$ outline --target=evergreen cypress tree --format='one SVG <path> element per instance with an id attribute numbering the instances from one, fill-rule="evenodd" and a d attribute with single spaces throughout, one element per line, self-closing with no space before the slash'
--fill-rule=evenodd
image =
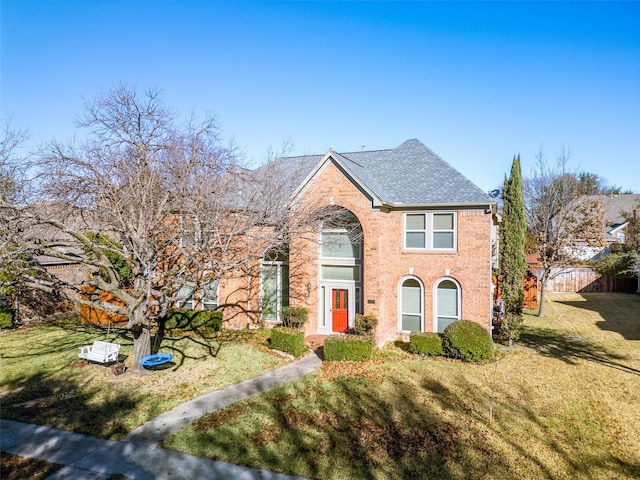
<path id="1" fill-rule="evenodd" d="M 498 338 L 510 344 L 519 338 L 522 320 L 522 306 L 524 298 L 523 284 L 527 266 L 524 246 L 525 242 L 526 224 L 520 161 L 520 155 L 514 157 L 509 179 L 505 179 L 503 191 L 503 214 L 500 229 L 500 282 L 504 304 L 504 316 L 498 323 Z"/>

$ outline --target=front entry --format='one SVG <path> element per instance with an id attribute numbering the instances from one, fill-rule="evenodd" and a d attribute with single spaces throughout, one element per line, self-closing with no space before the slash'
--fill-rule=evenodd
<path id="1" fill-rule="evenodd" d="M 332 320 L 332 331 L 335 333 L 347 333 L 348 329 L 349 311 L 349 293 L 348 289 L 338 289 L 332 288 L 332 306 L 331 310 L 332 314 L 331 316 Z"/>

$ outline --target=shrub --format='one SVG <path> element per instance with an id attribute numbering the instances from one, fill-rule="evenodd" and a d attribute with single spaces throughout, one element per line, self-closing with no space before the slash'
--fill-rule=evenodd
<path id="1" fill-rule="evenodd" d="M 351 335 L 332 335 L 327 338 L 324 343 L 324 360 L 331 361 L 349 360 L 356 361 L 369 360 L 373 357 L 374 343 L 373 337 L 369 336 Z"/>
<path id="2" fill-rule="evenodd" d="M 304 349 L 304 332 L 300 330 L 288 327 L 274 327 L 271 331 L 271 348 L 285 352 L 297 357 L 301 355 Z"/>
<path id="3" fill-rule="evenodd" d="M 13 325 L 13 314 L 11 310 L 6 308 L 2 308 L 1 310 L 0 308 L 0 328 L 11 328 Z"/>
<path id="4" fill-rule="evenodd" d="M 363 315 L 361 314 L 356 314 L 353 329 L 353 333 L 357 335 L 372 335 L 378 323 L 378 320 L 376 316 L 372 314 Z"/>
<path id="5" fill-rule="evenodd" d="M 210 329 L 214 331 L 220 331 L 222 327 L 223 312 L 216 310 L 201 310 L 197 311 L 188 309 L 178 308 L 168 311 L 165 325 L 165 329 L 194 330 L 202 328 Z"/>
<path id="6" fill-rule="evenodd" d="M 301 328 L 307 320 L 308 316 L 308 309 L 301 307 L 292 307 L 282 307 L 281 315 L 283 326 L 293 328 Z"/>
<path id="7" fill-rule="evenodd" d="M 474 362 L 492 359 L 494 352 L 493 342 L 489 333 L 480 325 L 474 322 L 467 320 L 460 320 L 452 323 L 446 327 L 443 333 L 442 338 L 443 349 L 446 356 L 459 359 L 468 362 Z"/>
<path id="8" fill-rule="evenodd" d="M 437 333 L 431 332 L 413 332 L 410 336 L 410 352 L 427 356 L 434 356 L 443 355 L 443 351 L 442 338 Z"/>

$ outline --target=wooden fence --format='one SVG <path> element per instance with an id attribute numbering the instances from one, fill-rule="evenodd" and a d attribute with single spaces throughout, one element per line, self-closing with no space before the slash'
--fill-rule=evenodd
<path id="1" fill-rule="evenodd" d="M 524 291 L 524 297 L 523 308 L 530 309 L 535 309 L 538 305 L 538 283 L 537 278 L 531 271 L 527 271 L 527 275 L 524 279 L 524 283 L 523 287 Z M 493 282 L 496 288 L 494 290 L 494 303 L 501 298 L 501 285 L 498 277 L 494 275 L 493 278 Z"/>
<path id="2" fill-rule="evenodd" d="M 127 317 L 119 314 L 93 308 L 86 305 L 80 305 L 80 317 L 82 322 L 101 325 L 106 325 L 110 323 L 121 323 L 129 321 Z M 99 299 L 104 302 L 107 302 L 122 306 L 122 302 L 118 301 L 114 296 L 106 292 L 99 292 Z M 85 287 L 84 290 L 87 297 L 93 294 L 93 290 L 89 287 Z"/>
<path id="3" fill-rule="evenodd" d="M 638 290 L 638 282 L 636 278 L 624 278 L 602 277 L 594 271 L 588 268 L 552 268 L 550 276 L 547 282 L 546 292 L 577 292 L 581 293 L 602 292 L 611 292 L 634 293 Z M 540 278 L 543 269 L 534 267 L 532 271 Z"/>

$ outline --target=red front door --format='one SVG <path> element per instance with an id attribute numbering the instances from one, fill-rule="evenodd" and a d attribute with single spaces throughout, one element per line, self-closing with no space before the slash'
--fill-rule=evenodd
<path id="1" fill-rule="evenodd" d="M 332 331 L 338 333 L 346 333 L 348 330 L 348 289 L 332 289 Z"/>

